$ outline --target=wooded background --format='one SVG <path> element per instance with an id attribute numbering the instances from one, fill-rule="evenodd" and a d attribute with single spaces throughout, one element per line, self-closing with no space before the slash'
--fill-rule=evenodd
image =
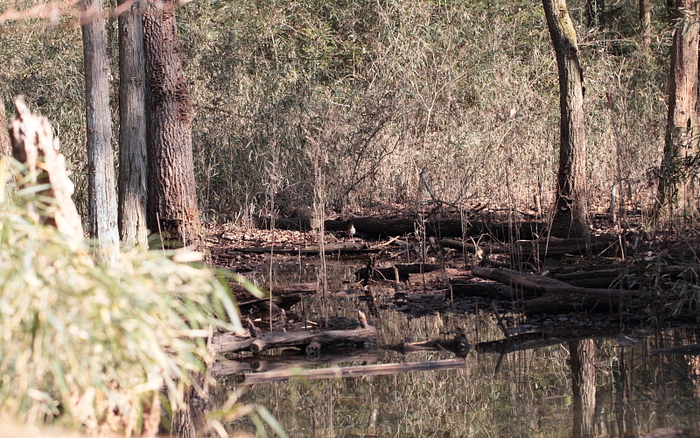
<path id="1" fill-rule="evenodd" d="M 396 1 L 280 1 L 200 0 L 177 8 L 180 47 L 192 100 L 194 158 L 200 208 L 206 219 L 232 219 L 272 207 L 312 206 L 320 168 L 329 209 L 343 213 L 395 203 L 409 203 L 437 199 L 452 203 L 483 203 L 529 211 L 553 206 L 559 145 L 559 94 L 557 66 L 541 2 L 532 0 Z M 607 209 L 614 182 L 628 209 L 651 207 L 659 185 L 652 171 L 661 164 L 667 116 L 668 78 L 675 11 L 664 2 L 651 2 L 651 22 L 646 29 L 638 2 L 595 3 L 598 13 L 591 17 L 591 4 L 577 0 L 568 3 L 577 32 L 584 80 L 588 147 L 587 155 L 588 197 L 598 210 Z M 84 111 L 84 78 L 80 28 L 70 24 L 72 18 L 59 15 L 56 19 L 0 22 L 0 91 L 7 104 L 15 94 L 24 94 L 31 109 L 51 118 L 76 184 L 79 211 L 87 216 L 87 183 Z M 117 88 L 117 18 L 107 20 L 108 54 L 111 61 L 113 122 L 118 125 Z M 37 2 L 4 0 L 0 8 L 26 9 Z"/>

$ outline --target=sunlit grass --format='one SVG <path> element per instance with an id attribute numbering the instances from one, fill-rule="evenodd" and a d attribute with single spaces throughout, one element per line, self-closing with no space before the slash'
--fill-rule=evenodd
<path id="1" fill-rule="evenodd" d="M 107 428 L 138 431 L 144 411 L 149 409 L 155 394 L 162 394 L 174 409 L 182 408 L 185 388 L 198 384 L 193 376 L 202 373 L 208 356 L 206 337 L 211 328 L 235 329 L 240 326 L 229 290 L 210 269 L 177 262 L 179 254 L 133 250 L 122 254 L 118 262 L 110 267 L 94 263 L 87 244 L 71 241 L 52 227 L 42 225 L 24 207 L 33 195 L 0 203 L 0 411 L 24 422 L 67 426 L 95 430 Z"/>

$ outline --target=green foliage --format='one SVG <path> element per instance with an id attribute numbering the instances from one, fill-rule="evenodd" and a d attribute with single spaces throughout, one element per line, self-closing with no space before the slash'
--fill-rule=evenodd
<path id="1" fill-rule="evenodd" d="M 203 360 L 209 357 L 205 341 L 210 328 L 234 329 L 240 325 L 230 293 L 212 270 L 174 261 L 187 254 L 137 251 L 122 253 L 119 262 L 110 267 L 94 264 L 84 243 L 69 240 L 55 229 L 38 223 L 24 206 L 29 202 L 41 209 L 41 203 L 35 203 L 31 190 L 26 190 L 15 202 L 7 200 L 0 204 L 0 397 L 0 411 L 33 423 L 57 423 L 96 430 L 107 422 L 120 422 L 125 429 L 137 418 L 163 388 L 167 388 L 168 403 L 175 409 L 183 408 L 184 389 L 197 383 L 192 376 L 203 371 Z"/>

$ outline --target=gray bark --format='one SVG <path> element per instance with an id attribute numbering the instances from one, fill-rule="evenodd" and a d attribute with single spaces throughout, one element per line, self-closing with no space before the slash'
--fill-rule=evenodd
<path id="1" fill-rule="evenodd" d="M 120 123 L 119 140 L 119 158 L 120 162 L 119 185 L 119 230 L 122 241 L 129 246 L 136 245 L 146 247 L 148 232 L 146 221 L 146 205 L 147 199 L 146 182 L 147 168 L 146 145 L 145 86 L 145 76 L 141 6 L 141 2 L 136 2 L 119 16 L 119 71 L 120 75 L 119 98 Z M 119 0 L 120 5 L 128 0 Z"/>
<path id="2" fill-rule="evenodd" d="M 115 185 L 114 159 L 111 145 L 112 141 L 111 118 L 109 103 L 109 68 L 105 27 L 104 27 L 102 2 L 98 0 L 85 0 L 81 17 L 85 68 L 86 104 L 86 127 L 88 154 L 89 209 L 91 237 L 97 241 L 97 259 L 111 263 L 116 262 L 119 251 L 119 242 L 117 224 L 117 203 Z"/>

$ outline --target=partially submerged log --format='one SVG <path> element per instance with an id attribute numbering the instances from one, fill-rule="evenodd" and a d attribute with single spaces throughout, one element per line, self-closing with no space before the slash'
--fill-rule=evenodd
<path id="1" fill-rule="evenodd" d="M 284 246 L 270 247 L 236 248 L 235 250 L 239 252 L 265 254 L 265 253 L 286 254 L 316 255 L 320 253 L 320 247 L 316 245 L 312 245 L 301 248 L 297 247 Z M 373 251 L 365 244 L 361 243 L 341 243 L 337 244 L 324 244 L 325 254 L 335 254 L 360 253 Z"/>
<path id="2" fill-rule="evenodd" d="M 277 306 L 284 309 L 288 309 L 295 304 L 301 301 L 303 297 L 315 294 L 318 290 L 316 283 L 300 283 L 277 287 L 273 289 L 272 300 Z M 251 295 L 243 286 L 236 284 L 232 284 L 231 287 L 238 297 L 244 297 L 238 299 L 238 307 L 244 314 L 249 309 L 254 307 L 261 303 L 268 302 L 270 298 L 244 298 Z"/>
<path id="3" fill-rule="evenodd" d="M 413 264 L 397 264 L 392 267 L 384 268 L 379 268 L 367 267 L 360 269 L 355 273 L 358 280 L 370 280 L 405 281 L 409 279 L 410 274 L 417 274 L 435 271 L 441 269 L 440 265 L 417 263 Z"/>
<path id="4" fill-rule="evenodd" d="M 439 241 L 440 245 L 445 247 L 479 255 L 488 254 L 503 254 L 508 252 L 503 246 L 495 244 L 487 243 L 476 244 L 472 243 L 464 242 L 463 241 L 449 238 L 444 238 Z"/>
<path id="5" fill-rule="evenodd" d="M 407 353 L 427 350 L 440 351 L 448 351 L 454 353 L 459 357 L 466 357 L 467 355 L 473 348 L 462 331 L 458 331 L 452 339 L 440 339 L 418 342 L 402 342 L 398 344 L 385 346 L 386 349 L 397 351 L 401 353 Z"/>
<path id="6" fill-rule="evenodd" d="M 535 296 L 535 291 L 519 289 L 515 289 L 507 285 L 496 282 L 471 282 L 460 279 L 450 281 L 451 294 L 451 298 L 479 297 L 504 300 L 513 300 Z M 450 296 L 448 291 L 446 297 Z"/>
<path id="7" fill-rule="evenodd" d="M 556 279 L 528 273 L 523 273 L 502 268 L 472 267 L 472 274 L 479 277 L 497 281 L 514 288 L 532 290 L 544 295 L 557 295 L 556 301 L 545 298 L 529 306 L 526 302 L 525 309 L 534 313 L 548 313 L 559 307 L 566 309 L 568 305 L 575 305 L 580 302 L 585 303 L 585 309 L 590 310 L 595 309 L 600 311 L 617 310 L 623 299 L 627 300 L 633 296 L 632 292 L 626 290 L 585 288 L 571 285 Z"/>
<path id="8" fill-rule="evenodd" d="M 377 343 L 377 332 L 376 328 L 368 324 L 364 313 L 358 311 L 361 328 L 345 330 L 287 332 L 276 332 L 270 333 L 260 332 L 256 335 L 252 332 L 250 337 L 230 335 L 215 337 L 210 350 L 216 353 L 220 353 L 240 351 L 250 351 L 256 354 L 274 348 L 294 347 L 305 348 L 314 341 L 325 347 L 351 344 L 356 345 L 363 345 Z"/>
<path id="9" fill-rule="evenodd" d="M 378 354 L 376 350 L 372 351 L 368 350 L 352 350 L 348 352 L 341 352 L 333 354 L 325 354 L 318 358 L 310 358 L 303 354 L 299 354 L 279 356 L 257 356 L 241 358 L 231 360 L 227 359 L 221 359 L 211 365 L 208 369 L 211 373 L 218 375 L 223 375 L 240 374 L 246 372 L 260 372 L 281 371 L 290 370 L 294 368 L 309 367 L 325 364 L 350 363 L 355 362 L 364 363 L 375 362 L 378 358 Z"/>

